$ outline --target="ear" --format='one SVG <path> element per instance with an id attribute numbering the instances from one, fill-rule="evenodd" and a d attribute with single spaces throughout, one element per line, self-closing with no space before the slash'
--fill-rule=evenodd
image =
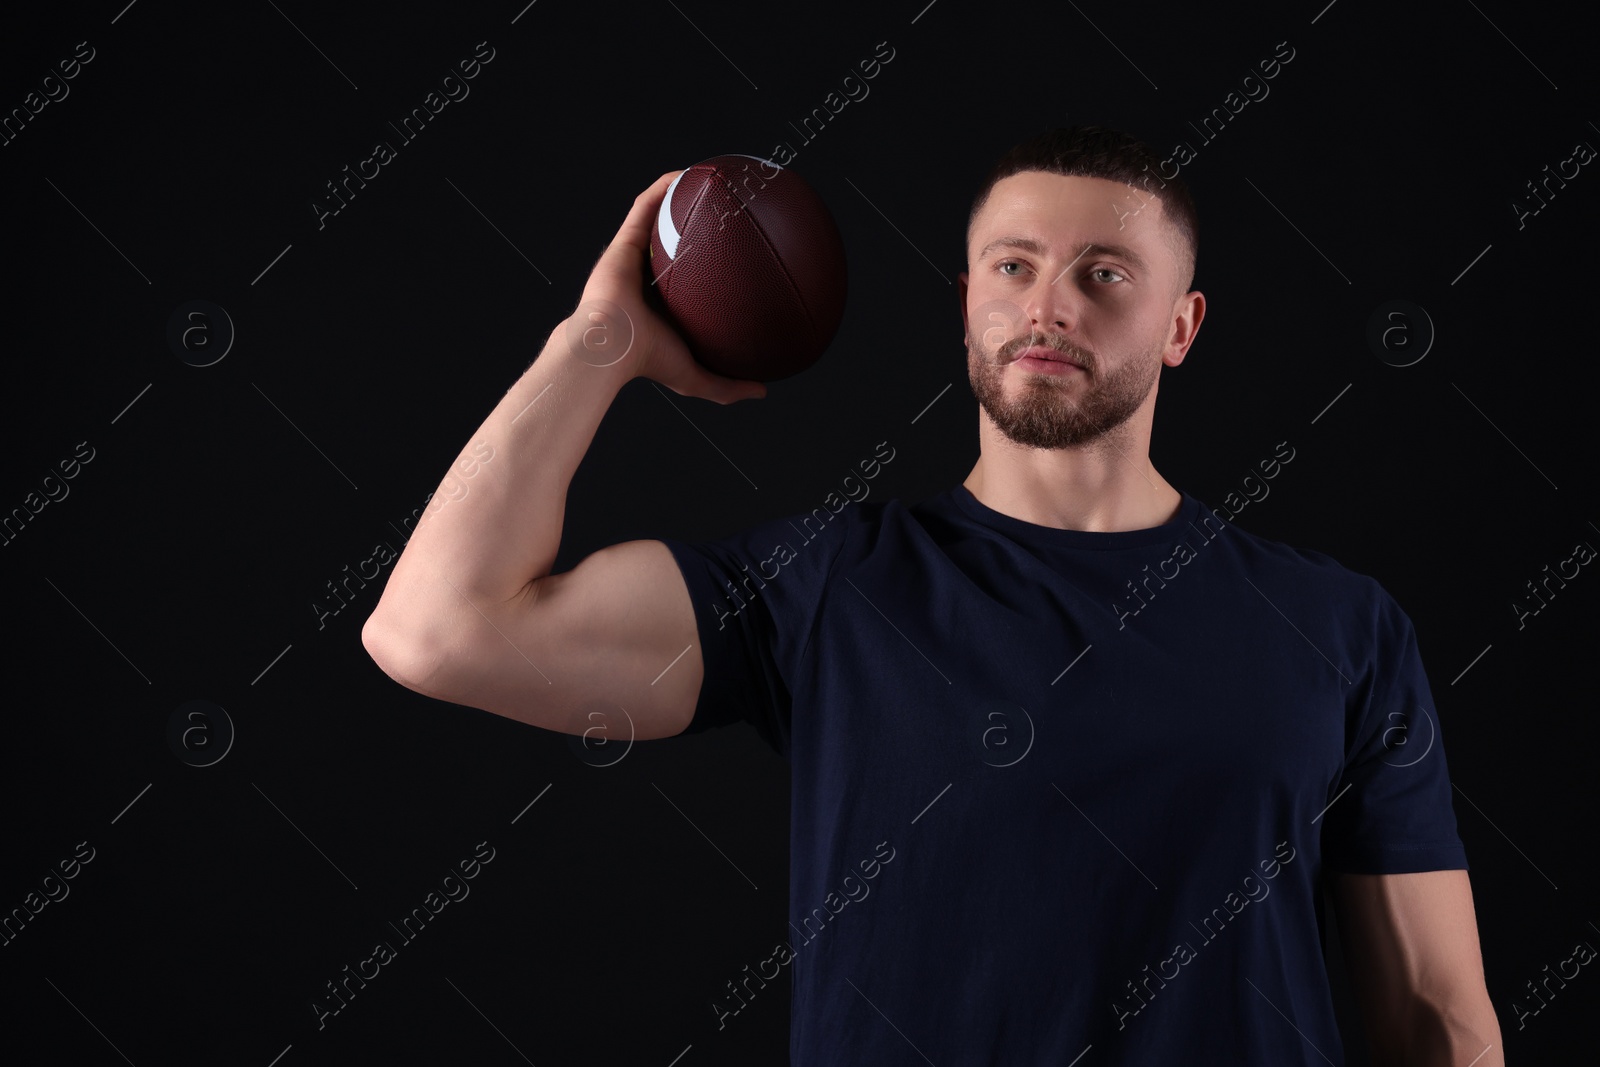
<path id="1" fill-rule="evenodd" d="M 963 326 L 963 338 L 965 338 L 969 331 L 967 301 L 968 279 L 968 272 L 962 271 L 957 276 Z"/>
<path id="2" fill-rule="evenodd" d="M 1202 292 L 1194 290 L 1181 297 L 1175 308 L 1172 333 L 1163 353 L 1163 364 L 1175 367 L 1181 364 L 1194 340 L 1205 314 L 1206 301 Z"/>

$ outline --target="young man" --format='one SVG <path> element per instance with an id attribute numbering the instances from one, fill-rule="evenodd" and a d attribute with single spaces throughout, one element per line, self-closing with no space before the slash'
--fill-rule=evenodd
<path id="1" fill-rule="evenodd" d="M 610 546 L 552 576 L 566 487 L 614 393 L 636 375 L 721 403 L 765 394 L 760 383 L 722 379 L 702 369 L 642 298 L 650 227 L 673 171 L 643 192 L 592 273 L 579 307 L 480 429 L 495 459 L 416 529 L 362 637 L 389 675 L 419 692 L 574 734 L 603 721 L 626 736 L 658 738 L 746 720 L 792 765 L 791 927 L 754 982 L 792 968 L 792 1063 L 1339 1064 L 1343 1056 L 1322 955 L 1321 887 L 1329 880 L 1377 1063 L 1502 1065 L 1499 1030 L 1484 984 L 1473 906 L 1432 699 L 1410 620 L 1378 582 L 1319 554 L 1254 537 L 1163 479 L 1147 458 L 1160 367 L 1181 363 L 1204 318 L 1205 297 L 1191 290 L 1198 234 L 1191 198 L 1142 145 L 1116 132 L 1086 126 L 1041 135 L 1003 157 L 974 202 L 961 287 L 969 376 L 980 405 L 980 458 L 963 483 L 913 507 L 831 494 L 821 507 L 708 543 L 644 540 Z M 860 471 L 869 480 L 895 455 L 886 441 Z M 742 1003 L 733 995 L 711 1007 L 723 1020 Z"/>

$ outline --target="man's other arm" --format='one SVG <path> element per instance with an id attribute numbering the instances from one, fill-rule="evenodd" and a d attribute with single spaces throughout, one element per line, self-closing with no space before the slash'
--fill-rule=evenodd
<path id="1" fill-rule="evenodd" d="M 1458 869 L 1383 875 L 1337 873 L 1334 877 L 1333 896 L 1350 976 L 1365 1023 L 1375 1067 L 1504 1067 L 1499 1024 L 1487 992 L 1468 871 Z"/>

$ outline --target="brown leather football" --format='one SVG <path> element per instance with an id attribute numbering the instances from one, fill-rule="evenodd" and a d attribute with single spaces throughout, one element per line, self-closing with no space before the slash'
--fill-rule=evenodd
<path id="1" fill-rule="evenodd" d="M 695 358 L 715 374 L 766 382 L 793 376 L 816 362 L 834 337 L 843 316 L 847 285 L 844 246 L 837 226 L 825 203 L 797 173 L 762 157 L 731 153 L 707 159 L 683 171 L 667 189 L 652 236 L 649 271 L 667 311 Z"/>

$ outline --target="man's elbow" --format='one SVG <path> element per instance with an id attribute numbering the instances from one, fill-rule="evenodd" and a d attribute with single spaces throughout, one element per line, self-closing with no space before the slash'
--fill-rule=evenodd
<path id="1" fill-rule="evenodd" d="M 390 679 L 407 688 L 424 693 L 440 658 L 427 654 L 421 643 L 390 623 L 376 610 L 364 623 L 361 633 L 362 644 L 371 659 Z"/>
<path id="2" fill-rule="evenodd" d="M 1374 1067 L 1423 1065 L 1443 1067 L 1471 1063 L 1476 1067 L 1504 1067 L 1499 1022 L 1486 990 L 1480 986 L 1439 1000 L 1417 999 L 1399 1032 L 1384 1035 L 1388 1040 L 1374 1041 Z"/>
<path id="3" fill-rule="evenodd" d="M 1474 989 L 1459 996 L 1439 1013 L 1446 1036 L 1435 1055 L 1441 1064 L 1459 1064 L 1474 1063 L 1476 1067 L 1503 1067 L 1504 1061 L 1501 1031 L 1496 1013 L 1485 988 L 1480 984 Z"/>

